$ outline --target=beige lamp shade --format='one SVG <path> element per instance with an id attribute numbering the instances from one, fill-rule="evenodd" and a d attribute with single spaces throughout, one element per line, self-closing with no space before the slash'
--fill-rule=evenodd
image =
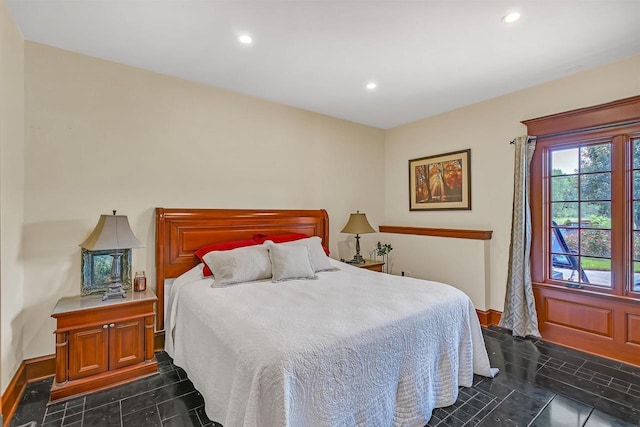
<path id="1" fill-rule="evenodd" d="M 356 234 L 360 234 L 375 233 L 376 232 L 369 223 L 367 219 L 365 214 L 357 212 L 358 213 L 352 213 L 347 223 L 341 232 L 344 233 Z"/>
<path id="2" fill-rule="evenodd" d="M 94 230 L 84 242 L 79 245 L 83 248 L 92 251 L 104 250 L 121 249 L 139 248 L 143 246 L 134 235 L 130 227 L 127 216 L 126 215 L 101 215 L 99 220 Z"/>

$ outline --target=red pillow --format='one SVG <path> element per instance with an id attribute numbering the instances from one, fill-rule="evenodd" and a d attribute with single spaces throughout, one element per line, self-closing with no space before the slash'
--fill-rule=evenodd
<path id="1" fill-rule="evenodd" d="M 309 237 L 308 235 L 300 233 L 291 233 L 293 234 L 269 235 L 265 235 L 259 234 L 254 237 L 255 241 L 261 244 L 268 240 L 270 240 L 276 243 L 283 243 L 298 240 Z"/>
<path id="2" fill-rule="evenodd" d="M 298 233 L 294 233 L 290 234 L 274 235 L 267 236 L 259 234 L 253 237 L 260 244 L 264 243 L 265 241 L 270 240 L 276 243 L 283 243 L 287 242 L 294 241 L 310 237 L 309 235 Z M 330 253 L 328 248 L 323 245 L 323 249 L 328 257 Z"/>
<path id="3" fill-rule="evenodd" d="M 232 241 L 226 242 L 221 242 L 208 245 L 201 248 L 196 251 L 195 250 L 195 254 L 204 264 L 203 274 L 205 277 L 213 275 L 210 269 L 204 262 L 203 256 L 212 251 L 221 251 L 230 250 L 242 247 L 250 246 L 260 244 L 257 240 L 253 239 L 249 239 L 247 240 Z"/>

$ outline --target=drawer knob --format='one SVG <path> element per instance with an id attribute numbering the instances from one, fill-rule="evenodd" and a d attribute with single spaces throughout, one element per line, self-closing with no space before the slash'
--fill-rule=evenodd
<path id="1" fill-rule="evenodd" d="M 112 328 L 115 327 L 115 323 L 112 323 L 108 326 Z"/>
<path id="2" fill-rule="evenodd" d="M 103 328 L 106 329 L 108 328 L 108 325 L 104 324 L 106 325 L 103 325 Z"/>

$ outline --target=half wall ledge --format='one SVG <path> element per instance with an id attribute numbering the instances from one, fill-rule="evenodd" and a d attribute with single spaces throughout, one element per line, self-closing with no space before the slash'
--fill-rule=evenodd
<path id="1" fill-rule="evenodd" d="M 381 225 L 380 224 L 379 229 L 380 232 L 400 234 L 431 236 L 468 239 L 481 240 L 491 240 L 493 231 L 491 230 L 476 230 L 456 229 L 436 228 L 416 227 Z"/>

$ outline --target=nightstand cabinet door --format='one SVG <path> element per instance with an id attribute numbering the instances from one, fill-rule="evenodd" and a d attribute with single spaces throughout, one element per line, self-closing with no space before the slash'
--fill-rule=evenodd
<path id="1" fill-rule="evenodd" d="M 69 347 L 73 350 L 69 354 L 69 380 L 73 380 L 105 372 L 109 369 L 108 351 L 109 339 L 109 330 L 102 325 L 94 327 L 85 328 L 74 330 L 69 332 Z"/>
<path id="2" fill-rule="evenodd" d="M 143 362 L 144 358 L 144 319 L 134 319 L 130 321 L 116 323 L 109 328 L 110 332 L 110 369 L 117 369 Z"/>

